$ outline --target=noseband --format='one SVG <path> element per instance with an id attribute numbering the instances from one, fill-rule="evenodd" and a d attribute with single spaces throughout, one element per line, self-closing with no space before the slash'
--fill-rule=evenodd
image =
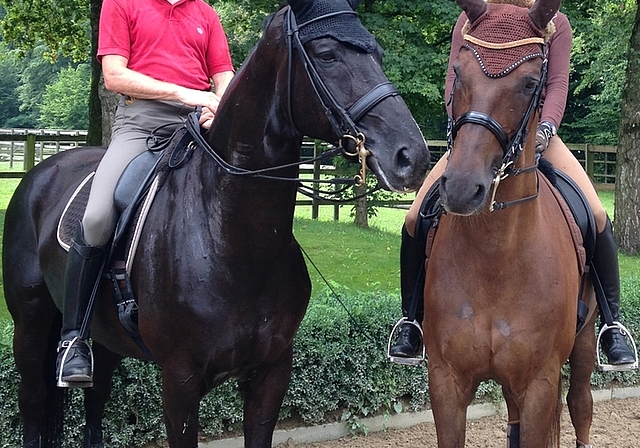
<path id="1" fill-rule="evenodd" d="M 299 37 L 299 31 L 312 23 L 343 14 L 358 14 L 354 11 L 338 11 L 319 16 L 298 25 L 291 8 L 287 6 L 285 22 L 287 26 L 288 66 L 288 80 L 289 114 L 291 122 L 294 123 L 291 101 L 292 95 L 292 62 L 293 48 L 295 47 L 299 54 L 305 71 L 312 85 L 339 142 L 338 146 L 343 148 L 343 155 L 350 157 L 357 157 L 361 165 L 360 175 L 356 177 L 356 186 L 365 184 L 366 168 L 366 158 L 371 154 L 365 147 L 366 136 L 359 130 L 356 123 L 374 107 L 388 97 L 399 95 L 398 91 L 391 82 L 385 82 L 378 85 L 364 95 L 346 110 L 340 105 L 319 75 Z M 351 153 L 343 147 L 352 145 L 356 148 Z"/>
<path id="2" fill-rule="evenodd" d="M 455 120 L 449 119 L 447 135 L 447 142 L 448 150 L 452 151 L 455 138 L 458 132 L 463 125 L 468 123 L 480 125 L 492 132 L 502 147 L 503 155 L 501 167 L 495 169 L 495 175 L 492 183 L 493 187 L 490 210 L 504 209 L 509 205 L 523 202 L 537 197 L 538 193 L 531 196 L 514 201 L 498 203 L 494 200 L 500 181 L 511 175 L 515 176 L 525 172 L 532 171 L 537 168 L 537 163 L 530 167 L 519 169 L 513 168 L 524 148 L 528 132 L 527 127 L 532 115 L 539 108 L 543 89 L 546 82 L 548 63 L 547 46 L 543 44 L 543 63 L 541 69 L 540 80 L 534 92 L 526 112 L 516 132 L 510 137 L 496 120 L 489 115 L 482 112 L 470 111 L 463 114 Z M 452 88 L 450 101 L 454 97 Z"/>

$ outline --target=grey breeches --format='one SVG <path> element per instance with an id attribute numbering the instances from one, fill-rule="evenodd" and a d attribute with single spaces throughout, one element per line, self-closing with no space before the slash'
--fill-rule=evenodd
<path id="1" fill-rule="evenodd" d="M 136 100 L 128 104 L 123 96 L 117 106 L 112 134 L 111 142 L 97 169 L 94 177 L 86 210 L 82 221 L 83 223 L 85 241 L 92 246 L 104 246 L 110 239 L 117 223 L 118 213 L 114 204 L 113 196 L 116 184 L 121 174 L 131 160 L 147 149 L 147 138 L 153 130 L 160 126 L 167 125 L 155 133 L 160 137 L 168 137 L 185 121 L 188 114 L 194 108 L 175 102 L 144 100 Z"/>

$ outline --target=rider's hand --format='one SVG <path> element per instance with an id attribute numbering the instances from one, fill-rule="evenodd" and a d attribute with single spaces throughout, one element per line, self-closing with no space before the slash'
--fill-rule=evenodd
<path id="1" fill-rule="evenodd" d="M 200 124 L 203 128 L 208 129 L 210 128 L 221 98 L 214 93 L 206 91 L 201 91 L 189 89 L 183 89 L 181 93 L 181 101 L 188 106 L 202 106 L 202 113 L 200 119 Z"/>
<path id="2" fill-rule="evenodd" d="M 206 107 L 202 107 L 202 110 L 199 121 L 200 126 L 204 129 L 209 129 L 211 126 L 215 115 L 209 108 L 205 106 Z"/>
<path id="3" fill-rule="evenodd" d="M 555 126 L 551 123 L 546 121 L 539 124 L 537 129 L 536 136 L 536 147 L 535 149 L 537 157 L 541 157 L 544 152 L 548 148 L 550 140 L 556 133 Z"/>

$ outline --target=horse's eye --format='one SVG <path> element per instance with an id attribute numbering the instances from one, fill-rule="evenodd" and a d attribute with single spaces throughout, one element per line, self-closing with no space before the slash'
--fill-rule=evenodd
<path id="1" fill-rule="evenodd" d="M 323 62 L 333 62 L 337 60 L 337 59 L 334 52 L 332 51 L 323 51 L 318 54 L 318 59 Z"/>
<path id="2" fill-rule="evenodd" d="M 538 79 L 531 78 L 526 81 L 524 88 L 525 94 L 529 95 L 533 94 L 539 83 Z"/>

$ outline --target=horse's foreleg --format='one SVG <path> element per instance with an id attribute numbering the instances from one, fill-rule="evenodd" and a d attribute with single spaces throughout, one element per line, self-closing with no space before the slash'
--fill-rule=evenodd
<path id="1" fill-rule="evenodd" d="M 520 448 L 559 447 L 560 414 L 562 407 L 561 399 L 560 366 L 554 365 L 549 365 L 546 370 L 541 372 L 528 386 L 525 392 L 518 395 L 526 399 L 518 403 L 520 410 Z"/>
<path id="2" fill-rule="evenodd" d="M 520 416 L 520 412 L 515 400 L 511 393 L 512 392 L 503 386 L 502 389 L 507 408 L 508 416 L 507 441 L 507 448 L 519 448 L 520 444 L 519 422 Z"/>
<path id="3" fill-rule="evenodd" d="M 16 367 L 21 378 L 18 390 L 18 400 L 23 427 L 24 446 L 39 446 L 60 436 L 63 413 L 62 405 L 65 391 L 55 387 L 55 363 L 57 342 L 59 338 L 60 321 L 55 319 L 57 311 L 47 291 L 43 287 L 31 290 L 26 294 L 17 295 L 9 291 L 9 295 L 14 296 L 13 302 L 22 301 L 20 312 L 14 314 L 14 328 L 13 347 Z"/>
<path id="4" fill-rule="evenodd" d="M 239 382 L 244 400 L 244 420 L 243 424 L 245 441 L 245 448 L 267 448 L 271 447 L 273 433 L 279 415 L 279 411 L 290 381 L 292 366 L 292 346 L 290 345 L 276 362 L 258 371 L 251 377 Z"/>
<path id="5" fill-rule="evenodd" d="M 595 347 L 596 342 L 594 329 L 594 320 L 598 313 L 594 313 L 593 318 L 585 325 L 583 329 L 576 338 L 575 344 L 569 359 L 571 370 L 569 391 L 567 397 L 567 403 L 578 444 L 588 445 L 590 438 L 589 434 L 592 421 L 593 407 L 593 401 L 590 386 L 590 381 L 596 358 Z"/>
<path id="6" fill-rule="evenodd" d="M 93 387 L 85 390 L 85 400 L 86 424 L 83 448 L 103 448 L 102 431 L 102 420 L 106 403 L 111 393 L 113 372 L 121 361 L 122 357 L 108 350 L 101 345 L 93 342 L 93 350 L 95 362 L 94 375 L 94 383 Z"/>
<path id="7" fill-rule="evenodd" d="M 475 394 L 475 386 L 471 379 L 456 377 L 456 373 L 445 367 L 436 366 L 430 358 L 428 371 L 430 400 L 435 423 L 438 443 L 439 448 L 463 447 L 465 442 L 466 420 L 466 411 Z"/>
<path id="8" fill-rule="evenodd" d="M 170 448 L 193 448 L 198 446 L 198 430 L 199 424 L 198 417 L 200 400 L 207 389 L 201 372 L 184 359 L 175 359 L 169 364 L 162 364 L 162 391 L 164 419 Z"/>

